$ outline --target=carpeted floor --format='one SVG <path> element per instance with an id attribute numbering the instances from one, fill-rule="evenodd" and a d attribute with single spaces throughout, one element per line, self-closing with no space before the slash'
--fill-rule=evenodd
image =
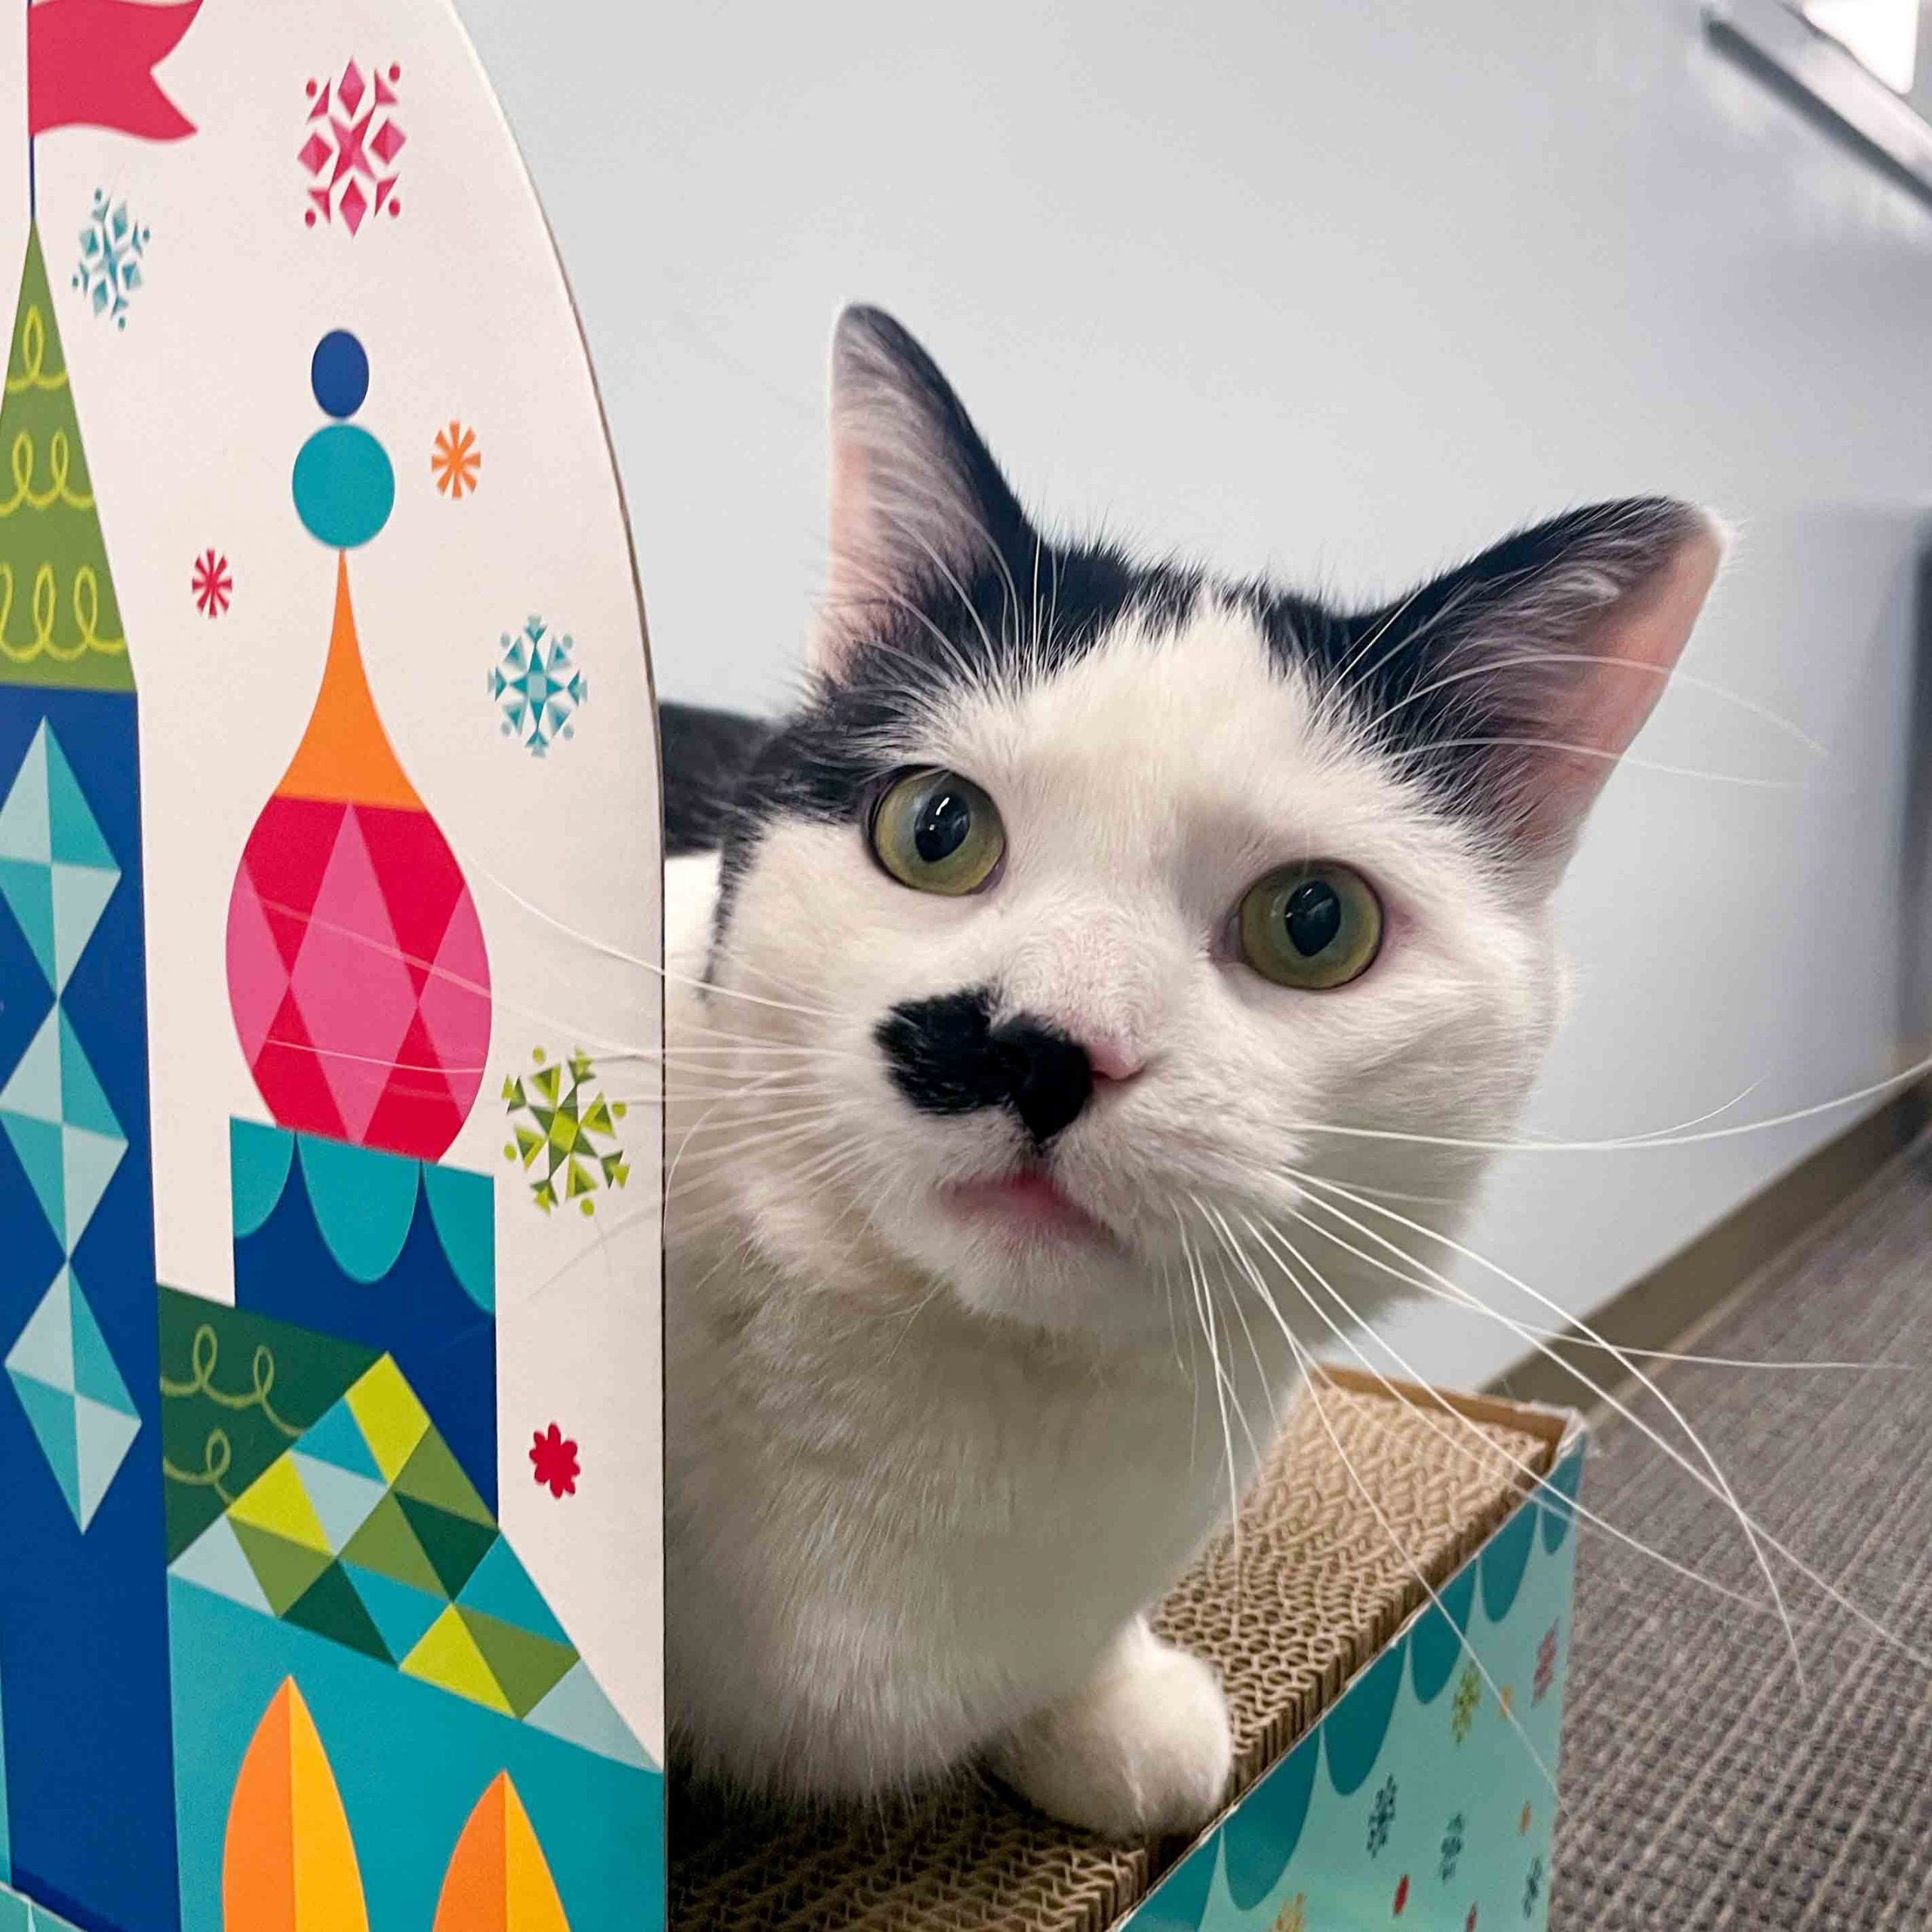
<path id="1" fill-rule="evenodd" d="M 1808 1684 L 1801 1694 L 1776 1619 L 1727 1602 L 1601 1534 L 1585 1533 L 1562 1780 L 1567 1805 L 1557 1856 L 1552 1932 L 1700 1932 L 1714 1927 L 1832 1928 L 1838 1932 L 1932 1927 L 1932 1676 L 1781 1564 Z M 1777 1265 L 1759 1291 L 1692 1346 L 1707 1355 L 1903 1362 L 1905 1372 L 1790 1373 L 1687 1365 L 1671 1369 L 1661 1386 L 1700 1432 L 1753 1517 L 1908 1644 L 1932 1654 L 1932 1140 L 1924 1140 L 1880 1176 L 1823 1231 Z M 1734 1520 L 1629 1425 L 1613 1420 L 1598 1434 L 1583 1497 L 1586 1505 L 1623 1529 L 1728 1586 L 1765 1600 L 1765 1586 Z M 1646 1398 L 1638 1412 L 1661 1423 L 1658 1404 Z"/>

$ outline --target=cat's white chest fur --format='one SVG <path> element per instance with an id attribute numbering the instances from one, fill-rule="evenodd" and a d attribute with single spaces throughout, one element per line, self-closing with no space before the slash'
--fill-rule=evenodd
<path id="1" fill-rule="evenodd" d="M 980 1752 L 998 1754 L 1033 1714 L 1091 1684 L 1123 1643 L 1171 1676 L 1186 1784 L 1225 1776 L 1225 1725 L 1212 1678 L 1134 1625 L 1229 1510 L 1231 1491 L 1252 1472 L 1253 1447 L 1238 1428 L 1229 1436 L 1183 1320 L 1157 1340 L 1113 1350 L 971 1314 L 933 1284 L 857 1244 L 851 1279 L 809 1279 L 749 1252 L 743 1223 L 702 1185 L 683 1209 L 694 1235 L 672 1241 L 666 1293 L 669 1675 L 675 1726 L 698 1760 L 788 1789 L 864 1796 L 924 1782 Z M 670 1041 L 713 1036 L 694 988 L 709 932 L 715 862 L 690 859 L 667 868 Z M 1291 1383 L 1291 1357 L 1259 1337 L 1228 1369 L 1240 1407 L 1258 1426 Z M 672 1149 L 717 1088 L 696 1080 L 693 1100 L 672 1113 Z M 1157 1823 L 1177 1813 L 1143 1766 L 1137 1774 Z M 1123 1740 L 1110 1731 L 1091 1746 L 1117 1763 Z M 1131 1803 L 1108 1822 L 1124 1830 L 1145 1820 Z M 1066 1777 L 1090 1777 L 1077 1752 Z"/>

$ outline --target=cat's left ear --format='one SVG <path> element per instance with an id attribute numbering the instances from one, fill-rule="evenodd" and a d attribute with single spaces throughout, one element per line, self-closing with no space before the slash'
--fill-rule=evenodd
<path id="1" fill-rule="evenodd" d="M 1417 768 L 1450 778 L 1463 799 L 1503 830 L 1515 853 L 1534 871 L 1552 879 L 1567 860 L 1591 804 L 1654 707 L 1688 638 L 1723 558 L 1724 535 L 1708 512 L 1669 499 L 1641 499 L 1592 506 L 1513 537 L 1386 611 L 1360 620 L 1359 669 L 1391 734 Z"/>
<path id="2" fill-rule="evenodd" d="M 835 678 L 853 648 L 911 604 L 938 594 L 964 595 L 986 571 L 999 571 L 1008 581 L 1016 559 L 1029 554 L 1031 540 L 1025 515 L 952 387 L 920 344 L 891 317 L 874 308 L 852 306 L 841 315 L 833 340 L 831 412 L 830 561 L 824 605 L 813 651 L 817 669 Z"/>

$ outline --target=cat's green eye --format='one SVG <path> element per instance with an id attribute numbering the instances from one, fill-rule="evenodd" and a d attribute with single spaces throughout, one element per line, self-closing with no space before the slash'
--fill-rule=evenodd
<path id="1" fill-rule="evenodd" d="M 918 891 L 955 896 L 972 893 L 989 881 L 1005 852 L 1005 834 L 997 808 L 982 788 L 949 771 L 923 771 L 900 778 L 881 796 L 871 819 L 871 840 L 879 862 L 894 878 Z"/>
<path id="2" fill-rule="evenodd" d="M 1381 944 L 1383 921 L 1380 903 L 1365 879 L 1346 866 L 1323 861 L 1283 868 L 1259 881 L 1243 897 L 1238 918 L 1242 957 L 1256 971 L 1283 986 L 1312 990 L 1332 989 L 1355 980 L 1372 964 Z"/>

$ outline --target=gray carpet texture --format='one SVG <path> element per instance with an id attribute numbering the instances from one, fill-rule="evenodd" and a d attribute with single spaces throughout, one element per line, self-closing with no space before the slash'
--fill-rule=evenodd
<path id="1" fill-rule="evenodd" d="M 1617 1527 L 1760 1606 L 1746 1610 L 1587 1527 L 1582 1539 L 1552 1923 L 1553 1932 L 1699 1932 L 1718 1927 L 1829 1928 L 1833 1932 L 1932 1927 L 1932 1674 L 1773 1555 L 1805 1669 L 1801 1690 L 1764 1580 L 1734 1518 L 1629 1423 L 1611 1418 L 1595 1438 L 1583 1501 Z M 1903 1367 L 1808 1372 L 1686 1364 L 1666 1371 L 1660 1386 L 1699 1433 L 1752 1518 L 1906 1645 L 1932 1656 L 1932 1139 L 1903 1154 L 1690 1348 L 1727 1358 L 1882 1361 Z M 1630 1406 L 1685 1446 L 1654 1397 Z"/>

